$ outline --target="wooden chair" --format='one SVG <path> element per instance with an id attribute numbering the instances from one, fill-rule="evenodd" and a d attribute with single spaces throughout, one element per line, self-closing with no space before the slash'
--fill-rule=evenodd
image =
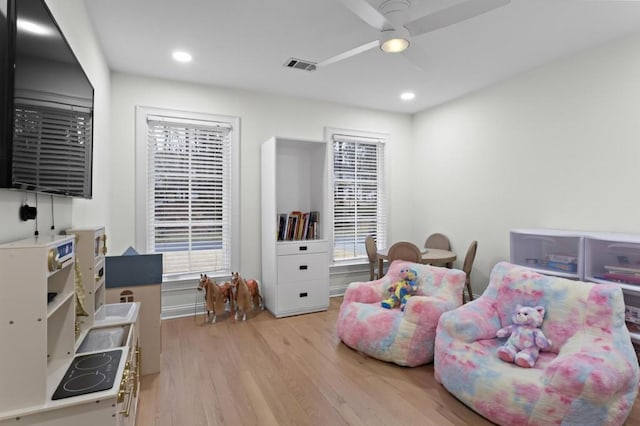
<path id="1" fill-rule="evenodd" d="M 381 274 L 378 269 L 376 278 L 376 271 L 378 267 L 377 250 L 376 243 L 372 235 L 368 235 L 365 239 L 365 244 L 367 255 L 369 260 L 370 276 L 370 282 L 377 278 L 380 278 Z"/>
<path id="2" fill-rule="evenodd" d="M 430 248 L 446 250 L 450 250 L 451 248 L 450 242 L 448 238 L 444 234 L 438 233 L 434 233 L 429 236 L 426 240 L 424 246 L 426 249 Z"/>
<path id="3" fill-rule="evenodd" d="M 413 262 L 420 263 L 422 259 L 422 254 L 419 248 L 414 244 L 410 242 L 397 242 L 391 246 L 388 252 L 388 259 L 389 263 L 399 259 Z"/>
<path id="4" fill-rule="evenodd" d="M 428 249 L 430 248 L 437 249 L 446 250 L 450 251 L 451 247 L 449 239 L 444 234 L 438 233 L 431 234 L 426 240 L 424 247 Z M 444 266 L 451 269 L 453 265 L 452 263 L 448 263 Z"/>
<path id="5" fill-rule="evenodd" d="M 465 286 L 467 290 L 468 296 L 468 301 L 473 301 L 473 293 L 472 291 L 470 277 L 474 260 L 475 260 L 478 242 L 474 240 L 469 246 L 466 254 L 462 269 L 466 275 Z M 465 303 L 464 298 L 464 291 L 463 294 L 463 303 Z"/>

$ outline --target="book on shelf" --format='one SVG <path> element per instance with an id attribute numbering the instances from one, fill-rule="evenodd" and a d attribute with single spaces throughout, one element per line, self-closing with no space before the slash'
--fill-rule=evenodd
<path id="1" fill-rule="evenodd" d="M 628 284 L 640 285 L 640 276 L 632 275 L 633 274 L 619 273 L 610 272 L 602 274 L 601 278 L 605 280 L 611 281 Z"/>
<path id="2" fill-rule="evenodd" d="M 286 213 L 280 213 L 278 216 L 278 224 L 277 239 L 280 240 L 284 240 L 286 235 L 287 222 L 288 216 Z"/>
<path id="3" fill-rule="evenodd" d="M 568 264 L 573 263 L 577 263 L 577 257 L 575 256 L 564 254 L 549 254 L 545 256 L 544 260 L 556 263 L 563 263 Z"/>
<path id="4" fill-rule="evenodd" d="M 629 275 L 636 276 L 640 276 L 640 269 L 628 267 L 629 266 L 620 266 L 606 265 L 605 264 L 604 269 L 611 273 L 627 274 Z"/>
<path id="5" fill-rule="evenodd" d="M 318 235 L 319 211 L 302 212 L 298 211 L 293 211 L 290 213 L 278 213 L 277 232 L 277 238 L 279 241 L 317 239 Z"/>
<path id="6" fill-rule="evenodd" d="M 571 273 L 577 272 L 577 263 L 570 263 L 560 262 L 548 260 L 543 260 L 541 264 L 542 267 L 549 269 Z"/>

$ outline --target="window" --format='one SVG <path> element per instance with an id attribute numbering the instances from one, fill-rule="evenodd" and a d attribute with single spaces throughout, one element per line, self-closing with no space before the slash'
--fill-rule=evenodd
<path id="1" fill-rule="evenodd" d="M 92 120 L 91 101 L 62 95 L 56 95 L 30 90 L 22 90 L 15 100 L 13 121 L 14 131 L 12 176 L 15 185 L 27 189 L 33 189 L 68 195 L 91 197 L 92 149 Z"/>
<path id="2" fill-rule="evenodd" d="M 386 139 L 385 135 L 333 129 L 326 130 L 332 147 L 333 241 L 333 262 L 348 261 L 366 258 L 365 239 L 368 234 L 373 235 L 379 247 L 386 246 L 386 196 L 384 170 L 384 148 Z"/>
<path id="3" fill-rule="evenodd" d="M 137 107 L 137 136 L 136 141 L 138 153 L 137 176 L 137 222 L 136 244 L 148 253 L 163 253 L 163 275 L 165 279 L 176 279 L 187 278 L 200 273 L 206 273 L 213 276 L 230 275 L 237 261 L 238 223 L 238 155 L 238 118 L 233 118 Z"/>

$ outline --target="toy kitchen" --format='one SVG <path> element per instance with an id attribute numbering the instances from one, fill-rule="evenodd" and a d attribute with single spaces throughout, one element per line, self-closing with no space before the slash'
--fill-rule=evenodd
<path id="1" fill-rule="evenodd" d="M 3 342 L 0 358 L 0 425 L 85 426 L 134 425 L 139 390 L 141 361 L 138 327 L 139 302 L 105 304 L 105 269 L 106 236 L 102 227 L 66 231 L 68 235 L 56 236 L 42 236 L 0 245 L 0 261 L 2 297 L 0 301 L 0 334 Z"/>

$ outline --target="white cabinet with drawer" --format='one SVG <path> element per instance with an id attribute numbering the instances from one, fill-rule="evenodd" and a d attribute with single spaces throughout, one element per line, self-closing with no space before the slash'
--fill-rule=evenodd
<path id="1" fill-rule="evenodd" d="M 310 251 L 304 254 L 277 254 L 277 273 L 278 279 L 275 312 L 276 316 L 284 316 L 323 310 L 327 310 L 329 297 L 328 243 L 324 240 L 319 244 L 315 244 Z M 304 242 L 288 243 L 288 247 L 278 251 L 281 253 L 288 253 L 290 248 L 298 248 L 307 246 Z M 294 249 L 292 253 L 298 253 Z"/>
<path id="2" fill-rule="evenodd" d="M 273 137 L 262 144 L 261 197 L 262 215 L 262 289 L 266 308 L 277 317 L 294 315 L 326 310 L 329 304 L 329 244 L 327 238 L 328 194 L 327 143 L 320 141 L 309 141 L 278 138 Z M 278 227 L 280 214 L 294 212 L 317 212 L 319 217 L 316 239 L 278 240 Z"/>

